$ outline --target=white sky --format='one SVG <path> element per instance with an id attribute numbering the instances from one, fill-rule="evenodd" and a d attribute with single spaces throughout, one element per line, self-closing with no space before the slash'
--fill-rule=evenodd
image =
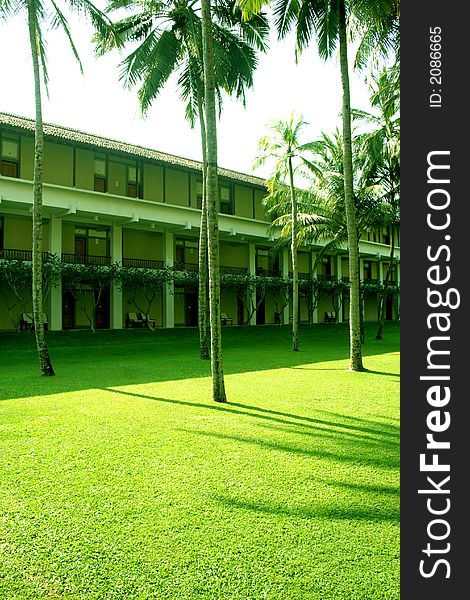
<path id="1" fill-rule="evenodd" d="M 118 79 L 118 65 L 123 56 L 113 53 L 101 58 L 94 58 L 91 42 L 91 29 L 73 16 L 70 20 L 73 37 L 83 64 L 84 72 L 82 76 L 63 33 L 59 31 L 47 33 L 48 69 L 50 78 L 49 99 L 43 94 L 43 117 L 46 121 L 201 161 L 199 129 L 191 130 L 184 116 L 184 107 L 175 90 L 174 80 L 169 82 L 144 119 L 140 116 L 135 91 L 125 91 Z M 341 93 L 339 62 L 333 59 L 325 63 L 317 57 L 314 45 L 304 53 L 296 66 L 294 59 L 294 43 L 292 38 L 279 43 L 272 32 L 269 53 L 261 56 L 253 90 L 248 92 L 245 110 L 241 104 L 226 98 L 218 131 L 219 166 L 264 177 L 269 174 L 266 167 L 252 171 L 252 164 L 257 152 L 258 139 L 266 132 L 266 124 L 271 120 L 289 117 L 293 110 L 298 115 L 302 114 L 309 124 L 305 129 L 305 141 L 316 139 L 322 131 L 331 132 L 340 125 Z M 2 59 L 2 84 L 0 94 L 0 111 L 34 118 L 34 103 L 33 80 L 26 23 L 23 15 L 7 22 L 0 22 L 0 55 Z M 368 92 L 362 73 L 351 75 L 351 103 L 354 108 L 369 109 Z"/>

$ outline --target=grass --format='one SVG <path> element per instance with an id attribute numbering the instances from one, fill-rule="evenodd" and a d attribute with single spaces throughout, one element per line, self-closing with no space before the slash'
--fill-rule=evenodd
<path id="1" fill-rule="evenodd" d="M 197 330 L 81 332 L 49 333 L 49 346 L 57 377 L 39 377 L 32 334 L 0 335 L 0 467 L 2 474 L 0 537 L 0 598 L 10 600 L 52 598 L 83 600 L 180 599 L 269 600 L 399 600 L 399 442 L 398 403 L 399 328 L 389 324 L 383 342 L 375 341 L 372 325 L 366 330 L 365 373 L 347 372 L 348 335 L 344 324 L 302 328 L 299 353 L 291 353 L 289 328 L 224 328 L 224 352 L 228 406 L 210 402 L 209 365 L 197 358 Z"/>

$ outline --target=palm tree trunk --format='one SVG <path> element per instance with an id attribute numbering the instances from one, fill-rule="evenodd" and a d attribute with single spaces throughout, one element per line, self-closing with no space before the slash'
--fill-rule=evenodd
<path id="1" fill-rule="evenodd" d="M 363 371 L 361 341 L 360 311 L 359 268 L 358 241 L 353 186 L 352 151 L 351 130 L 351 115 L 349 77 L 347 50 L 347 37 L 345 4 L 344 0 L 339 0 L 339 31 L 340 53 L 340 64 L 343 96 L 342 107 L 343 135 L 343 158 L 344 180 L 345 206 L 349 254 L 350 302 L 350 317 L 349 321 L 350 337 L 350 371 Z"/>
<path id="2" fill-rule="evenodd" d="M 378 327 L 376 335 L 376 339 L 380 340 L 383 339 L 383 332 L 385 319 L 386 307 L 386 300 L 389 282 L 392 272 L 393 274 L 394 258 L 394 230 L 391 226 L 391 238 L 390 261 L 389 266 L 387 270 L 382 298 L 380 303 L 379 320 Z"/>
<path id="3" fill-rule="evenodd" d="M 32 303 L 35 334 L 39 361 L 42 374 L 48 376 L 55 375 L 49 355 L 44 333 L 43 310 L 42 253 L 42 195 L 43 133 L 42 111 L 40 81 L 40 71 L 38 53 L 37 26 L 36 16 L 30 3 L 28 3 L 28 25 L 34 76 L 36 118 L 35 123 L 35 141 L 33 187 L 33 205 L 32 220 L 33 224 L 32 253 Z"/>
<path id="4" fill-rule="evenodd" d="M 299 351 L 298 334 L 298 279 L 297 256 L 297 208 L 293 174 L 292 159 L 290 156 L 288 160 L 290 186 L 291 204 L 292 216 L 291 214 L 292 222 L 291 226 L 292 234 L 291 244 L 292 264 L 293 294 L 292 334 L 293 351 Z"/>
<path id="5" fill-rule="evenodd" d="M 202 179 L 202 195 L 201 218 L 199 241 L 198 267 L 199 275 L 198 302 L 198 316 L 200 351 L 200 359 L 207 360 L 210 358 L 208 345 L 208 339 L 209 327 L 207 306 L 208 288 L 207 223 L 206 182 L 206 172 L 207 168 L 206 151 L 206 132 L 201 91 L 200 91 L 198 82 L 197 98 L 201 137 L 203 162 Z"/>
<path id="6" fill-rule="evenodd" d="M 215 101 L 215 74 L 214 53 L 212 33 L 211 0 L 202 0 L 201 5 L 205 96 L 206 152 L 207 165 L 206 176 L 206 190 L 208 241 L 209 291 L 211 341 L 212 399 L 217 402 L 227 402 L 226 397 L 223 374 L 222 351 L 222 338 L 220 312 L 220 280 L 219 257 L 218 220 L 218 209 L 217 205 L 218 195 L 217 150 L 216 112 Z"/>

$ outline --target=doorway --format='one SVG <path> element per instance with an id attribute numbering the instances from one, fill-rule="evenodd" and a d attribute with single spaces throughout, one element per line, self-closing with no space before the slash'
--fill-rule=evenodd
<path id="1" fill-rule="evenodd" d="M 185 290 L 185 320 L 186 326 L 198 326 L 198 292 L 194 290 Z"/>
<path id="2" fill-rule="evenodd" d="M 95 316 L 96 329 L 108 329 L 110 326 L 110 292 L 109 288 L 107 288 L 102 290 L 100 297 L 99 302 L 96 307 Z M 95 294 L 98 292 L 94 292 Z"/>
<path id="3" fill-rule="evenodd" d="M 258 308 L 256 312 L 256 324 L 259 325 L 264 325 L 266 321 L 265 314 L 265 295 L 261 300 L 259 292 L 257 290 L 256 299 L 256 304 Z"/>
<path id="4" fill-rule="evenodd" d="M 64 291 L 62 297 L 62 327 L 64 330 L 69 329 L 75 329 L 75 299 L 70 291 Z"/>

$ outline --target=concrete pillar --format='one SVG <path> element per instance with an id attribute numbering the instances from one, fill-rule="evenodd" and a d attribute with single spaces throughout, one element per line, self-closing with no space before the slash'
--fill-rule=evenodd
<path id="1" fill-rule="evenodd" d="M 290 257 L 290 253 L 288 248 L 283 248 L 281 252 L 282 252 L 281 256 L 282 264 L 282 277 L 287 279 L 289 277 Z M 290 310 L 290 303 L 289 301 L 285 307 L 284 306 L 282 317 L 282 322 L 285 326 L 289 324 Z"/>
<path id="2" fill-rule="evenodd" d="M 312 279 L 317 277 L 318 270 L 316 262 L 317 256 L 316 252 L 312 252 L 311 259 L 311 275 Z M 315 323 L 313 324 L 318 323 L 318 307 L 314 309 L 313 314 L 312 322 Z"/>
<path id="3" fill-rule="evenodd" d="M 112 329 L 123 329 L 123 294 L 122 289 L 114 280 L 111 284 L 111 292 L 110 296 L 111 302 L 111 315 L 110 324 Z M 122 266 L 122 227 L 113 223 L 111 239 L 111 259 L 112 263 L 117 263 Z"/>
<path id="4" fill-rule="evenodd" d="M 359 258 L 359 275 L 360 281 L 363 281 L 364 272 L 363 263 L 363 259 L 361 258 Z"/>
<path id="5" fill-rule="evenodd" d="M 377 278 L 381 284 L 384 280 L 383 266 L 383 263 L 379 258 L 377 262 Z"/>
<path id="6" fill-rule="evenodd" d="M 165 284 L 163 301 L 164 309 L 164 327 L 170 328 L 174 327 L 174 282 L 169 282 Z M 172 232 L 166 232 L 163 234 L 164 256 L 165 267 L 172 267 L 174 263 L 174 237 Z"/>
<path id="7" fill-rule="evenodd" d="M 341 281 L 342 279 L 342 259 L 340 254 L 338 253 L 335 258 L 335 272 L 337 281 Z M 343 317 L 342 302 L 343 300 L 341 295 L 339 301 L 338 323 L 339 322 L 343 322 Z"/>
<path id="8" fill-rule="evenodd" d="M 62 281 L 60 280 L 56 283 L 56 287 L 52 287 L 50 291 L 50 315 L 48 315 L 50 329 L 57 331 L 62 330 Z M 49 222 L 49 252 L 56 255 L 60 260 L 62 253 L 62 219 L 52 216 Z"/>
<path id="9" fill-rule="evenodd" d="M 254 243 L 250 242 L 248 246 L 248 251 L 249 257 L 248 255 L 249 275 L 256 275 L 256 252 Z M 249 325 L 256 325 L 256 311 L 252 316 L 249 322 Z M 256 305 L 256 290 L 252 292 L 252 296 L 251 301 Z"/>

